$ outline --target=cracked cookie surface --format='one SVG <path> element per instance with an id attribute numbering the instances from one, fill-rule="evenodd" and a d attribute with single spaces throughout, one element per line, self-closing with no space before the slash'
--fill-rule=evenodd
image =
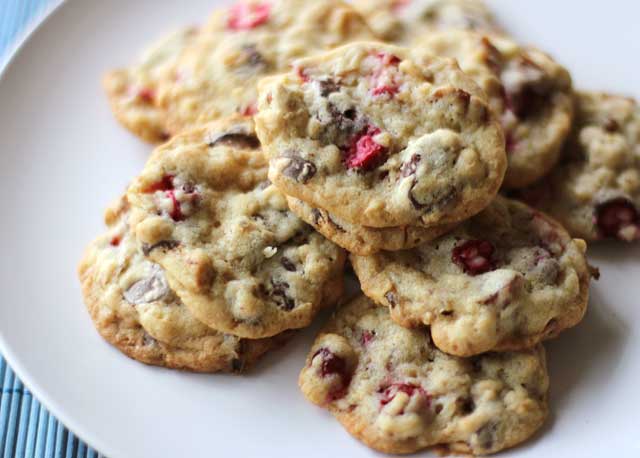
<path id="1" fill-rule="evenodd" d="M 139 250 L 128 224 L 129 207 L 125 197 L 107 210 L 105 218 L 109 230 L 89 245 L 79 266 L 79 273 L 86 305 L 96 328 L 102 337 L 128 356 L 144 363 L 171 368 L 203 372 L 239 372 L 255 363 L 265 352 L 283 343 L 287 338 L 286 334 L 267 339 L 247 340 L 215 331 L 199 321 L 189 312 L 169 286 L 163 270 L 159 265 L 147 260 Z"/>
<path id="2" fill-rule="evenodd" d="M 322 306 L 334 303 L 342 293 L 345 252 L 323 237 L 289 211 L 285 196 L 267 181 L 267 165 L 249 118 L 231 118 L 209 124 L 177 136 L 154 152 L 140 176 L 134 180 L 127 193 L 132 206 L 132 226 L 147 257 L 164 268 L 170 284 L 196 318 L 217 330 L 248 338 L 270 337 L 283 331 L 307 326 Z"/>
<path id="3" fill-rule="evenodd" d="M 487 209 L 459 226 L 448 234 L 411 250 L 378 253 L 370 256 L 352 256 L 352 263 L 365 294 L 390 310 L 391 317 L 401 325 L 410 327 L 428 325 L 434 342 L 441 350 L 454 355 L 469 356 L 488 351 L 516 350 L 530 347 L 545 339 L 551 338 L 580 321 L 586 310 L 591 272 L 585 258 L 586 245 L 583 240 L 571 238 L 564 228 L 547 216 L 519 202 L 498 197 Z"/>
<path id="4" fill-rule="evenodd" d="M 572 235 L 591 241 L 606 239 L 616 239 L 629 242 L 640 239 L 640 108 L 634 99 L 612 94 L 585 92 L 576 93 L 576 123 L 560 164 L 547 178 L 516 195 L 532 205 L 549 213 L 564 225 Z"/>
<path id="5" fill-rule="evenodd" d="M 286 194 L 328 211 L 347 221 L 369 227 L 390 227 L 414 224 L 432 227 L 461 221 L 483 209 L 493 198 L 502 182 L 506 166 L 506 156 L 502 131 L 487 104 L 484 92 L 450 60 L 435 57 L 416 49 L 412 50 L 379 43 L 354 43 L 315 57 L 295 61 L 293 72 L 263 80 L 260 86 L 259 113 L 255 116 L 258 135 L 270 160 L 269 176 L 272 182 Z"/>
<path id="6" fill-rule="evenodd" d="M 351 434 L 369 446 L 385 453 L 411 453 L 429 447 L 439 446 L 447 452 L 486 455 L 513 446 L 529 438 L 542 424 L 547 414 L 547 393 L 549 384 L 543 347 L 539 345 L 528 351 L 504 353 L 489 353 L 471 358 L 461 358 L 448 355 L 438 350 L 424 331 L 403 328 L 392 321 L 387 310 L 377 306 L 363 295 L 342 307 L 324 328 L 313 345 L 299 379 L 300 388 L 309 401 L 328 409 Z"/>
<path id="7" fill-rule="evenodd" d="M 349 5 L 338 0 L 327 0 L 312 2 L 301 0 L 241 0 L 233 6 L 215 11 L 194 42 L 175 63 L 168 77 L 159 84 L 158 96 L 160 105 L 167 113 L 170 128 L 175 132 L 196 124 L 235 114 L 251 115 L 255 112 L 257 99 L 257 83 L 262 77 L 287 71 L 293 59 L 306 56 L 358 39 L 372 39 L 373 35 L 362 17 Z"/>
<path id="8" fill-rule="evenodd" d="M 570 132 L 573 115 L 572 81 L 568 71 L 546 54 L 534 48 L 521 46 L 504 36 L 457 30 L 427 34 L 419 44 L 434 54 L 455 58 L 464 72 L 470 76 L 487 93 L 491 107 L 501 122 L 505 132 L 508 165 L 503 186 L 510 188 L 522 188 L 531 184 L 549 173 L 559 160 L 562 147 Z"/>

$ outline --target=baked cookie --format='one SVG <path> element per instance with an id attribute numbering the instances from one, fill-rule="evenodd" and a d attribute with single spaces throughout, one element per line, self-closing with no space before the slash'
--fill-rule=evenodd
<path id="1" fill-rule="evenodd" d="M 372 227 L 391 227 L 409 225 L 439 226 L 463 220 L 487 207 L 501 185 L 506 167 L 506 159 L 503 132 L 486 103 L 486 96 L 470 78 L 461 72 L 453 60 L 435 57 L 416 49 L 407 49 L 379 43 L 362 42 L 347 45 L 321 55 L 297 61 L 292 72 L 263 80 L 260 85 L 259 113 L 255 116 L 258 135 L 270 160 L 269 179 L 284 192 L 352 223 Z"/>
<path id="2" fill-rule="evenodd" d="M 543 347 L 539 345 L 530 350 L 511 353 L 489 353 L 468 359 L 447 355 L 434 346 L 427 332 L 402 328 L 390 319 L 388 311 L 362 296 L 339 310 L 315 341 L 299 379 L 300 388 L 308 400 L 329 410 L 352 435 L 374 449 L 391 454 L 412 453 L 425 448 L 437 446 L 446 453 L 471 453 L 480 455 L 494 453 L 522 442 L 531 436 L 543 423 L 547 415 L 547 394 L 549 384 Z"/>
<path id="3" fill-rule="evenodd" d="M 111 71 L 104 76 L 103 85 L 113 112 L 118 121 L 126 128 L 144 140 L 152 143 L 156 143 L 167 140 L 171 135 L 166 123 L 166 117 L 164 111 L 158 106 L 157 93 L 157 87 L 159 82 L 186 48 L 193 42 L 198 32 L 196 28 L 186 28 L 175 32 L 159 41 L 148 49 L 141 57 L 137 63 L 130 67 Z"/>
<path id="4" fill-rule="evenodd" d="M 357 10 L 362 13 L 375 33 L 384 40 L 396 43 L 409 45 L 413 43 L 416 39 L 441 29 L 456 29 L 500 32 L 500 28 L 497 24 L 492 14 L 483 2 L 479 0 L 356 0 L 354 4 Z"/>
<path id="5" fill-rule="evenodd" d="M 508 164 L 504 186 L 510 188 L 521 188 L 529 185 L 549 173 L 559 160 L 561 149 L 570 131 L 573 115 L 572 82 L 568 71 L 546 54 L 532 47 L 522 47 L 507 37 L 460 30 L 454 30 L 425 35 L 418 45 L 432 53 L 457 59 L 463 71 L 468 75 L 488 94 L 491 106 L 505 129 Z"/>
<path id="6" fill-rule="evenodd" d="M 142 172 L 130 185 L 128 196 L 132 206 L 132 226 L 146 256 L 164 268 L 169 283 L 196 318 L 216 330 L 248 338 L 270 337 L 286 330 L 307 326 L 321 307 L 336 302 L 342 293 L 345 252 L 320 235 L 289 211 L 285 197 L 267 181 L 267 164 L 254 133 L 250 118 L 232 118 L 206 125 L 179 135 L 155 151 Z"/>
<path id="7" fill-rule="evenodd" d="M 393 251 L 411 248 L 436 238 L 448 232 L 454 226 L 448 225 L 429 228 L 417 225 L 413 225 L 385 228 L 373 228 L 350 223 L 330 214 L 325 210 L 313 207 L 298 199 L 287 197 L 288 204 L 291 211 L 306 222 L 311 225 L 320 233 L 335 243 L 352 253 L 363 255 L 373 254 L 383 250 Z"/>
<path id="8" fill-rule="evenodd" d="M 487 209 L 464 223 L 445 236 L 411 250 L 379 253 L 371 256 L 352 256 L 352 263 L 365 294 L 389 309 L 394 321 L 406 327 L 429 325 L 434 344 L 447 353 L 460 356 L 469 356 L 489 351 L 517 350 L 530 347 L 545 339 L 556 337 L 561 331 L 578 324 L 586 310 L 591 272 L 585 258 L 586 243 L 579 239 L 572 240 L 563 227 L 545 215 L 519 202 L 499 197 Z"/>
<path id="9" fill-rule="evenodd" d="M 257 83 L 262 77 L 288 70 L 292 59 L 305 56 L 358 39 L 371 39 L 373 35 L 363 18 L 350 6 L 339 0 L 327 0 L 311 2 L 303 0 L 241 0 L 232 7 L 218 10 L 212 16 L 195 42 L 175 64 L 170 76 L 160 85 L 159 96 L 160 104 L 167 111 L 171 131 L 177 131 L 201 121 L 208 121 L 237 113 L 249 115 L 255 113 L 257 97 Z"/>
<path id="10" fill-rule="evenodd" d="M 531 204 L 548 212 L 562 223 L 572 235 L 591 241 L 609 238 L 632 242 L 640 238 L 640 109 L 634 99 L 603 93 L 581 92 L 576 95 L 576 121 L 574 130 L 565 150 L 561 163 L 548 178 L 516 195 Z"/>
<path id="11" fill-rule="evenodd" d="M 231 371 L 238 372 L 257 361 L 262 354 L 285 341 L 287 334 L 268 339 L 248 340 L 217 332 L 198 321 L 192 316 L 170 288 L 161 267 L 147 260 L 139 251 L 128 226 L 128 202 L 123 198 L 113 207 L 107 210 L 105 219 L 109 228 L 106 234 L 96 239 L 87 249 L 79 267 L 79 273 L 86 305 L 98 331 L 105 339 L 129 357 L 148 364 L 201 372 Z"/>

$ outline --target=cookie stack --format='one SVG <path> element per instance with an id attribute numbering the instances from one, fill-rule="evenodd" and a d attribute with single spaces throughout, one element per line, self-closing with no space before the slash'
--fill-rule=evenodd
<path id="1" fill-rule="evenodd" d="M 548 375 L 542 342 L 579 323 L 586 312 L 590 279 L 597 272 L 586 263 L 586 240 L 640 238 L 639 110 L 635 102 L 618 96 L 573 92 L 570 73 L 545 53 L 511 40 L 482 3 L 475 0 L 359 0 L 353 7 L 338 0 L 246 0 L 214 13 L 204 27 L 184 29 L 159 42 L 133 67 L 109 72 L 104 83 L 115 117 L 135 135 L 159 145 L 126 192 L 106 214 L 107 232 L 89 246 L 79 268 L 85 300 L 99 333 L 126 354 L 145 363 L 196 371 L 242 371 L 297 330 L 308 326 L 321 309 L 341 304 L 314 343 L 299 379 L 302 392 L 312 402 L 331 411 L 351 434 L 375 449 L 390 453 L 409 453 L 429 447 L 474 454 L 493 453 L 528 439 L 547 418 Z M 344 284 L 347 257 L 362 290 L 347 301 Z"/>

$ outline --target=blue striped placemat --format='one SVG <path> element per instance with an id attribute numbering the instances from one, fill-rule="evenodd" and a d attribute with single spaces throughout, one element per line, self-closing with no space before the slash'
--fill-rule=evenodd
<path id="1" fill-rule="evenodd" d="M 81 441 L 52 416 L 34 397 L 18 378 L 0 355 L 0 455 L 5 458 L 97 458 L 101 456 Z M 5 59 L 5 53 L 9 51 L 14 41 L 19 38 L 25 27 L 41 18 L 47 7 L 54 0 L 0 0 L 0 65 Z"/>

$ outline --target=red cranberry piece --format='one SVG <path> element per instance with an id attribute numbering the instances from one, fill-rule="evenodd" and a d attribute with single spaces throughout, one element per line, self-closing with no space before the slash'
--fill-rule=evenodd
<path id="1" fill-rule="evenodd" d="M 148 186 L 148 187 L 144 189 L 143 193 L 153 193 L 159 191 L 168 191 L 174 189 L 173 181 L 175 177 L 172 175 L 164 175 L 161 180 Z"/>
<path id="2" fill-rule="evenodd" d="M 388 95 L 392 97 L 399 92 L 399 88 L 395 83 L 393 76 L 389 74 L 389 67 L 397 67 L 401 60 L 399 57 L 388 53 L 381 52 L 374 55 L 380 62 L 380 66 L 375 69 L 371 78 L 372 89 L 371 92 L 373 96 Z M 392 84 L 388 83 L 391 79 Z"/>
<path id="3" fill-rule="evenodd" d="M 614 238 L 629 241 L 640 239 L 640 216 L 634 204 L 627 199 L 620 197 L 601 204 L 595 209 L 595 222 L 599 229 L 600 236 Z"/>
<path id="4" fill-rule="evenodd" d="M 492 258 L 495 250 L 494 246 L 488 241 L 484 240 L 470 240 L 454 248 L 452 255 L 452 261 L 462 268 L 465 273 L 473 276 L 487 272 L 495 269 L 495 262 Z"/>
<path id="5" fill-rule="evenodd" d="M 401 62 L 400 58 L 392 54 L 384 52 L 380 52 L 376 54 L 376 56 L 381 62 L 384 66 L 396 66 Z"/>
<path id="6" fill-rule="evenodd" d="M 347 150 L 346 166 L 350 169 L 355 168 L 368 169 L 373 167 L 380 162 L 381 158 L 388 149 L 375 142 L 372 138 L 382 131 L 374 126 L 368 126 L 365 132 L 355 137 L 352 141 Z"/>
<path id="7" fill-rule="evenodd" d="M 142 101 L 147 104 L 153 104 L 153 103 L 155 99 L 155 92 L 153 89 L 149 88 L 141 88 L 137 93 L 137 97 Z"/>
<path id="8" fill-rule="evenodd" d="M 171 190 L 166 192 L 172 201 L 172 209 L 169 215 L 174 221 L 181 221 L 185 219 L 185 217 L 181 210 L 181 205 L 175 195 L 175 191 Z"/>
<path id="9" fill-rule="evenodd" d="M 300 79 L 302 82 L 307 83 L 311 81 L 311 79 L 305 71 L 305 69 L 296 66 L 295 69 L 296 74 Z"/>
<path id="10" fill-rule="evenodd" d="M 270 15 L 271 5 L 266 2 L 251 3 L 245 2 L 241 2 L 230 8 L 227 24 L 227 27 L 232 30 L 249 30 L 257 27 L 267 22 Z"/>
<path id="11" fill-rule="evenodd" d="M 116 247 L 120 245 L 121 241 L 121 237 L 117 235 L 113 237 L 112 237 L 110 241 L 110 245 L 114 247 Z"/>
<path id="12" fill-rule="evenodd" d="M 361 342 L 363 346 L 368 346 L 373 340 L 375 336 L 375 331 L 365 330 L 363 330 L 361 337 Z"/>
<path id="13" fill-rule="evenodd" d="M 253 116 L 258 113 L 257 105 L 255 102 L 246 106 L 240 111 L 243 116 Z"/>
<path id="14" fill-rule="evenodd" d="M 336 375 L 341 379 L 341 383 L 330 392 L 328 399 L 329 402 L 334 401 L 343 397 L 346 395 L 347 388 L 351 380 L 351 375 L 347 369 L 347 363 L 345 359 L 336 355 L 327 348 L 321 348 L 314 354 L 312 359 L 319 357 L 323 358 L 320 368 L 320 375 L 323 377 L 327 377 L 332 375 Z"/>
<path id="15" fill-rule="evenodd" d="M 397 86 L 386 85 L 382 85 L 372 89 L 372 95 L 377 96 L 384 95 L 386 94 L 392 97 L 399 92 L 399 90 Z"/>
<path id="16" fill-rule="evenodd" d="M 382 395 L 380 402 L 382 406 L 383 406 L 391 402 L 400 391 L 406 394 L 411 398 L 415 393 L 415 395 L 426 398 L 428 404 L 430 404 L 430 397 L 426 391 L 422 387 L 411 384 L 405 383 L 393 383 L 385 388 L 381 388 L 379 391 Z"/>
<path id="17" fill-rule="evenodd" d="M 394 0 L 392 3 L 391 8 L 393 12 L 397 14 L 405 7 L 409 4 L 411 0 Z"/>

